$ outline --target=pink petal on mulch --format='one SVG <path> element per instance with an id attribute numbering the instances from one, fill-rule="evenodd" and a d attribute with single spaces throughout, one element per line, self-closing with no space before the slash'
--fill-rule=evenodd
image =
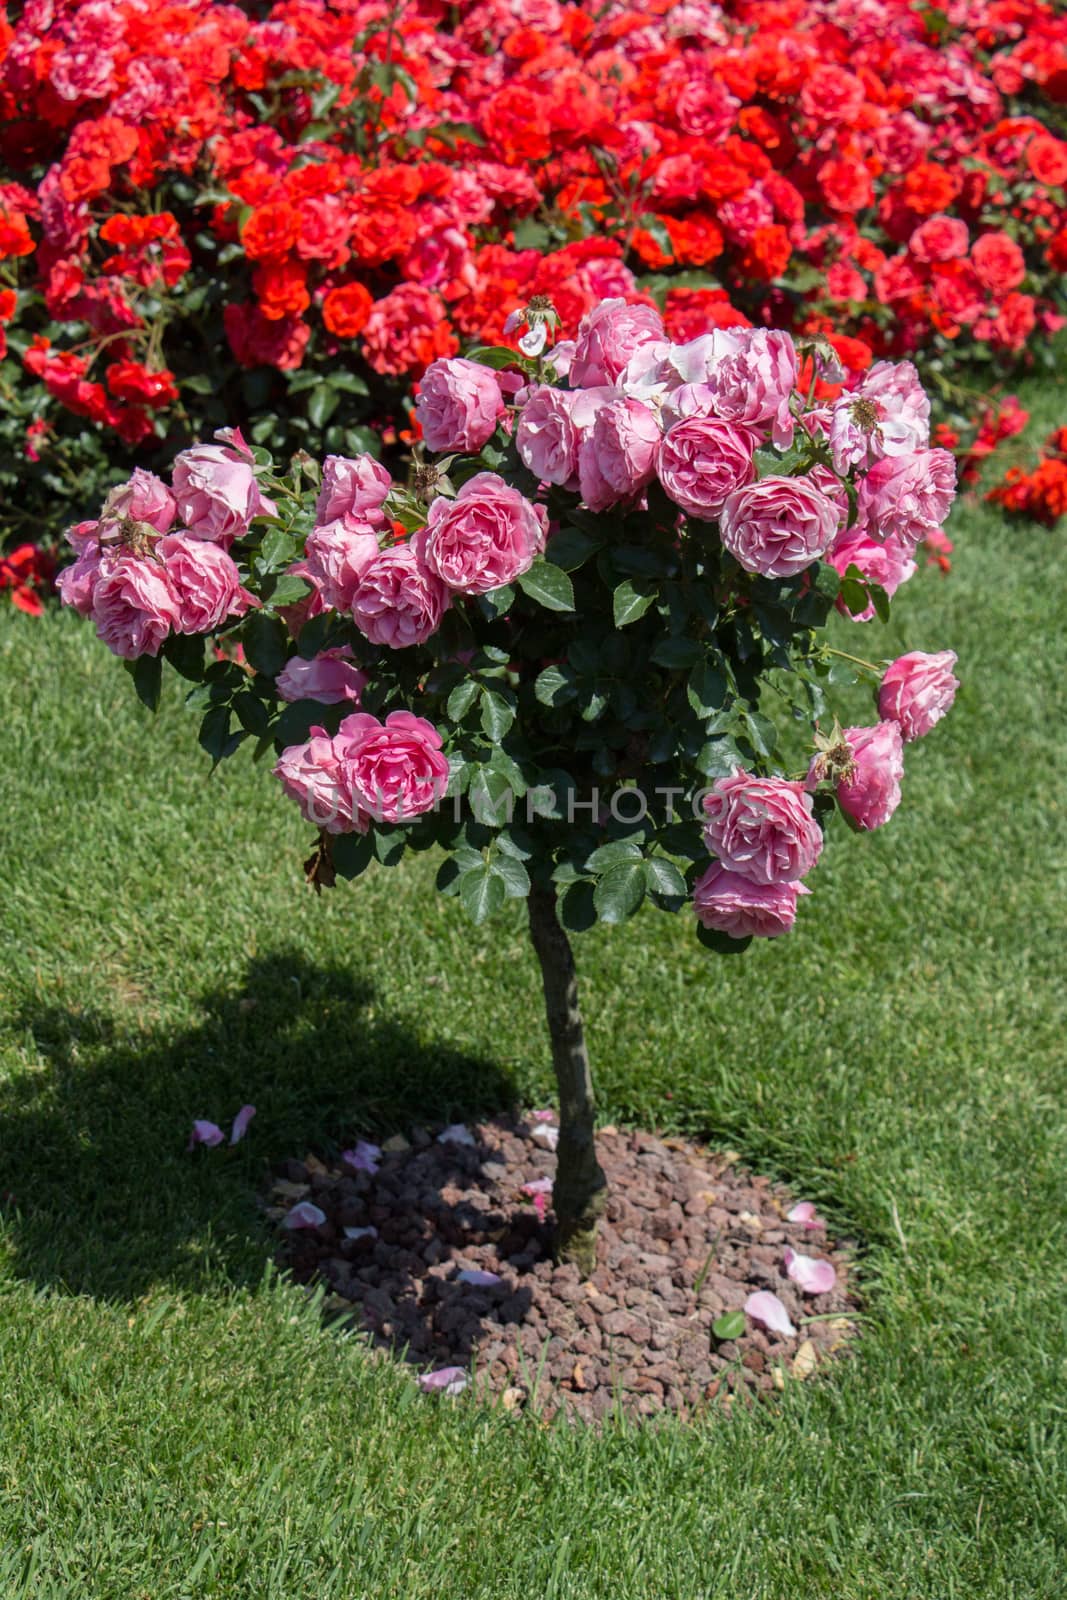
<path id="1" fill-rule="evenodd" d="M 468 1386 L 469 1375 L 466 1369 L 454 1365 L 421 1375 L 417 1379 L 419 1387 L 426 1392 L 442 1392 L 448 1395 L 458 1395 Z"/>
<path id="2" fill-rule="evenodd" d="M 829 1293 L 836 1286 L 836 1272 L 831 1262 L 796 1253 L 790 1248 L 785 1248 L 784 1257 L 787 1274 L 801 1289 L 804 1293 L 815 1295 Z"/>
<path id="3" fill-rule="evenodd" d="M 353 1170 L 373 1174 L 377 1172 L 382 1151 L 376 1144 L 358 1139 L 354 1148 L 341 1152 L 341 1159 Z"/>
<path id="4" fill-rule="evenodd" d="M 555 1151 L 558 1146 L 560 1131 L 557 1126 L 544 1122 L 540 1122 L 533 1128 L 531 1136 L 535 1141 L 541 1144 L 551 1151 Z"/>
<path id="5" fill-rule="evenodd" d="M 818 1216 L 814 1203 L 809 1201 L 802 1201 L 794 1205 L 787 1214 L 788 1221 L 802 1224 L 807 1230 L 813 1230 L 825 1227 L 825 1221 Z"/>
<path id="6" fill-rule="evenodd" d="M 744 1306 L 744 1313 L 753 1320 L 763 1324 L 768 1329 L 788 1337 L 794 1336 L 796 1332 L 784 1305 L 777 1295 L 768 1291 L 758 1291 L 748 1296 Z"/>
<path id="7" fill-rule="evenodd" d="M 222 1131 L 215 1123 L 205 1120 L 194 1120 L 192 1130 L 187 1148 L 191 1150 L 198 1145 L 213 1147 L 223 1142 L 224 1136 Z"/>
<path id="8" fill-rule="evenodd" d="M 486 1287 L 500 1285 L 503 1281 L 501 1276 L 495 1272 L 478 1269 L 463 1269 L 458 1273 L 456 1281 L 470 1285 Z"/>
<path id="9" fill-rule="evenodd" d="M 327 1220 L 325 1212 L 311 1202 L 303 1201 L 293 1206 L 284 1219 L 283 1225 L 290 1230 L 311 1229 L 319 1227 Z"/>
<path id="10" fill-rule="evenodd" d="M 465 1125 L 460 1123 L 447 1126 L 437 1137 L 437 1143 L 452 1143 L 469 1146 L 475 1146 L 477 1142 Z"/>
<path id="11" fill-rule="evenodd" d="M 256 1116 L 256 1107 L 251 1104 L 245 1104 L 240 1109 L 233 1121 L 230 1140 L 230 1145 L 234 1145 L 242 1139 L 251 1121 Z"/>
<path id="12" fill-rule="evenodd" d="M 370 1226 L 347 1226 L 343 1228 L 344 1238 L 351 1240 L 356 1240 L 364 1238 L 378 1239 L 379 1231 L 374 1225 Z"/>
<path id="13" fill-rule="evenodd" d="M 541 1195 L 546 1195 L 550 1193 L 553 1187 L 553 1180 L 547 1176 L 532 1180 L 522 1185 L 520 1192 L 531 1198 Z"/>

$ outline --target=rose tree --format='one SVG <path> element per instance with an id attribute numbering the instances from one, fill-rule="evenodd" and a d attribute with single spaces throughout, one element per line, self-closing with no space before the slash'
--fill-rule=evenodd
<path id="1" fill-rule="evenodd" d="M 915 548 L 944 522 L 955 490 L 952 458 L 929 445 L 929 405 L 911 365 L 880 363 L 846 388 L 829 347 L 797 347 L 785 332 L 727 329 L 675 346 L 652 306 L 612 300 L 588 314 L 574 343 L 552 345 L 553 309 L 534 301 L 518 323 L 520 352 L 494 347 L 429 367 L 416 405 L 426 450 L 401 483 L 373 458 L 295 458 L 285 473 L 232 429 L 176 458 L 171 486 L 140 470 L 107 500 L 99 519 L 70 530 L 78 560 L 60 578 L 63 595 L 126 661 L 143 701 L 156 706 L 164 660 L 191 682 L 202 746 L 216 763 L 248 741 L 318 833 L 306 872 L 318 888 L 434 846 L 443 854 L 436 882 L 479 923 L 512 899 L 524 899 L 540 968 L 561 1104 L 555 1201 L 560 1254 L 589 1266 L 605 1189 L 594 1146 L 594 1103 L 569 933 L 627 920 L 647 901 L 664 912 L 690 911 L 700 943 L 724 955 L 790 930 L 835 811 L 858 831 L 881 827 L 899 804 L 903 744 L 928 732 L 953 701 L 953 653 L 911 653 L 880 667 L 831 648 L 821 631 L 833 607 L 857 621 L 887 617 L 891 593 L 913 572 Z M 827 705 L 830 691 L 860 673 L 878 683 L 877 719 L 842 731 Z"/>

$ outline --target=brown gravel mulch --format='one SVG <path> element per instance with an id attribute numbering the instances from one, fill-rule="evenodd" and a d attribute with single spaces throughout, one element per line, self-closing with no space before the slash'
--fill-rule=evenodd
<path id="1" fill-rule="evenodd" d="M 574 1266 L 552 1264 L 550 1253 L 551 1212 L 544 1221 L 522 1185 L 552 1177 L 556 1157 L 533 1134 L 539 1123 L 502 1118 L 468 1125 L 475 1144 L 441 1142 L 428 1129 L 386 1142 L 376 1172 L 354 1171 L 344 1159 L 328 1167 L 313 1157 L 287 1162 L 275 1181 L 267 1213 L 280 1225 L 279 1260 L 298 1281 L 328 1285 L 327 1310 L 349 1316 L 380 1347 L 397 1353 L 424 1373 L 455 1366 L 471 1373 L 476 1391 L 495 1393 L 510 1410 L 535 1402 L 546 1417 L 562 1406 L 576 1419 L 596 1422 L 616 1406 L 646 1418 L 665 1411 L 693 1416 L 710 1406 L 809 1377 L 850 1342 L 857 1299 L 849 1290 L 850 1252 L 827 1239 L 825 1228 L 785 1220 L 796 1199 L 784 1188 L 690 1142 L 604 1128 L 596 1137 L 611 1196 L 600 1231 L 597 1268 L 584 1281 Z M 738 1337 L 717 1338 L 712 1326 L 757 1291 L 772 1291 L 782 1301 L 796 1330 L 792 1337 L 768 1331 L 748 1316 Z M 837 1284 L 824 1294 L 804 1294 L 785 1273 L 785 1248 L 834 1263 Z M 296 1229 L 287 1225 L 292 1209 L 309 1203 L 326 1215 L 318 1225 Z M 499 1274 L 499 1285 L 458 1281 L 460 1271 Z"/>

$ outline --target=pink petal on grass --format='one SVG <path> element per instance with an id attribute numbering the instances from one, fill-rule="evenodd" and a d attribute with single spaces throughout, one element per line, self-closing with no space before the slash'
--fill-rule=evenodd
<path id="1" fill-rule="evenodd" d="M 256 1107 L 251 1104 L 245 1104 L 240 1109 L 233 1121 L 229 1144 L 234 1145 L 242 1139 L 251 1121 L 256 1116 Z"/>
<path id="2" fill-rule="evenodd" d="M 451 1143 L 469 1146 L 475 1146 L 477 1142 L 465 1124 L 459 1123 L 445 1127 L 437 1137 L 437 1143 Z"/>
<path id="3" fill-rule="evenodd" d="M 805 1294 L 818 1295 L 830 1292 L 836 1286 L 836 1270 L 829 1261 L 814 1258 L 794 1252 L 791 1248 L 785 1248 L 784 1259 L 787 1273 L 790 1279 L 798 1285 Z"/>
<path id="4" fill-rule="evenodd" d="M 419 1387 L 425 1392 L 442 1392 L 448 1395 L 458 1395 L 468 1386 L 469 1375 L 466 1369 L 454 1365 L 421 1375 L 417 1379 Z"/>
<path id="5" fill-rule="evenodd" d="M 191 1150 L 198 1145 L 213 1147 L 223 1142 L 224 1136 L 222 1131 L 215 1123 L 205 1120 L 194 1120 L 192 1130 L 187 1148 Z"/>
<path id="6" fill-rule="evenodd" d="M 825 1226 L 824 1220 L 818 1216 L 813 1202 L 807 1201 L 802 1201 L 793 1206 L 787 1214 L 787 1221 L 802 1224 L 807 1230 L 814 1230 Z"/>
<path id="7" fill-rule="evenodd" d="M 489 1287 L 501 1284 L 503 1280 L 501 1276 L 493 1272 L 479 1269 L 463 1269 L 458 1273 L 456 1281 L 473 1286 Z"/>
<path id="8" fill-rule="evenodd" d="M 326 1215 L 319 1207 L 308 1201 L 302 1201 L 293 1206 L 284 1219 L 283 1225 L 287 1228 L 293 1230 L 317 1228 L 326 1222 Z"/>
<path id="9" fill-rule="evenodd" d="M 377 1172 L 382 1151 L 376 1144 L 362 1140 L 357 1140 L 355 1147 L 342 1152 L 341 1159 L 353 1170 L 373 1174 Z"/>
<path id="10" fill-rule="evenodd" d="M 763 1324 L 769 1330 L 791 1338 L 796 1332 L 784 1305 L 777 1295 L 768 1291 L 758 1291 L 748 1296 L 744 1306 L 744 1313 L 753 1320 Z"/>

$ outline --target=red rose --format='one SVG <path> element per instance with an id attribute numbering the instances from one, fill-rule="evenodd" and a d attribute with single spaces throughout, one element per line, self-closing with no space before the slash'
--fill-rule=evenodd
<path id="1" fill-rule="evenodd" d="M 975 242 L 971 251 L 971 260 L 978 278 L 985 287 L 998 296 L 1005 294 L 1019 285 L 1025 276 L 1026 270 L 1023 254 L 1019 246 L 1005 234 L 1000 232 L 989 232 L 981 235 Z"/>
<path id="2" fill-rule="evenodd" d="M 367 322 L 373 303 L 370 293 L 361 283 L 353 282 L 334 289 L 327 294 L 322 305 L 323 321 L 329 332 L 340 338 L 354 338 L 362 331 Z"/>

